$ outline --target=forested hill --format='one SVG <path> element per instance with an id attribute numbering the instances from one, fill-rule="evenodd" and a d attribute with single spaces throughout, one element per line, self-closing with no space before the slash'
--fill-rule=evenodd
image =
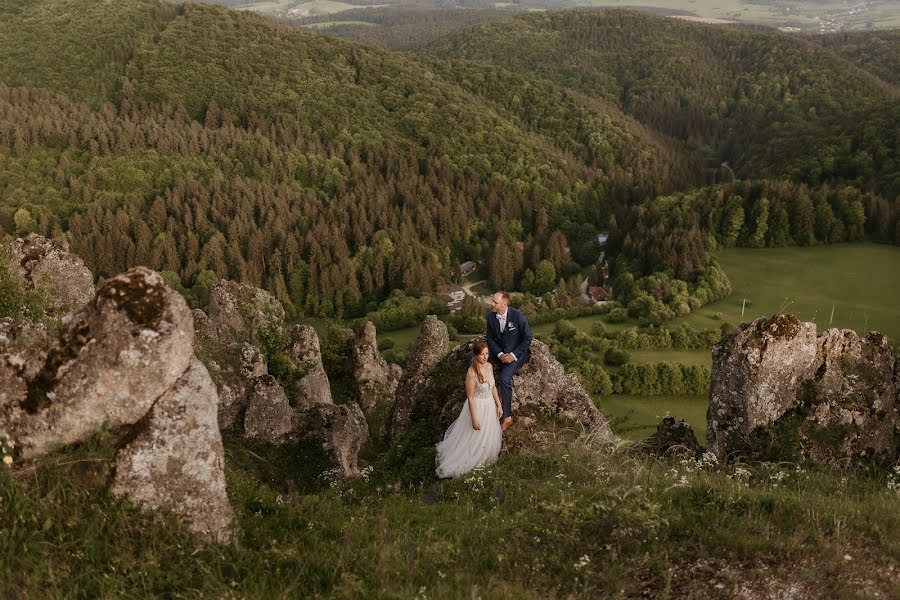
<path id="1" fill-rule="evenodd" d="M 39 89 L 2 89 L 3 203 L 0 224 L 8 233 L 71 231 L 74 249 L 103 277 L 137 263 L 174 272 L 187 284 L 205 270 L 272 289 L 282 300 L 313 313 L 338 314 L 397 288 L 430 292 L 450 275 L 459 260 L 484 257 L 498 238 L 507 253 L 511 236 L 526 241 L 529 264 L 551 256 L 562 266 L 570 255 L 566 237 L 589 247 L 597 223 L 605 223 L 615 204 L 696 183 L 702 175 L 690 155 L 620 113 L 612 119 L 601 106 L 571 103 L 546 106 L 553 119 L 531 128 L 517 111 L 506 110 L 441 76 L 428 62 L 283 26 L 259 16 L 209 6 L 171 5 L 140 0 L 92 3 L 88 11 L 74 0 L 40 0 L 3 7 L 0 17 L 0 73 L 5 84 Z M 615 158 L 602 168 L 586 147 L 590 141 Z M 520 258 L 507 256 L 507 282 Z"/>
<path id="2" fill-rule="evenodd" d="M 255 15 L 218 7 L 139 0 L 18 0 L 0 4 L 0 234 L 69 232 L 73 248 L 101 278 L 142 263 L 190 286 L 221 276 L 264 287 L 297 312 L 330 316 L 358 315 L 395 289 L 428 292 L 453 278 L 458 262 L 471 259 L 488 263 L 491 284 L 514 288 L 526 270 L 548 260 L 559 274 L 573 274 L 572 259 L 587 267 L 596 257 L 594 238 L 622 208 L 674 191 L 692 189 L 709 180 L 707 165 L 730 159 L 749 177 L 784 175 L 810 183 L 847 181 L 897 196 L 895 88 L 820 47 L 764 32 L 707 27 L 623 12 L 535 16 L 490 24 L 442 43 L 423 55 L 401 54 L 295 29 Z M 882 219 L 893 230 L 893 208 Z"/>
<path id="3" fill-rule="evenodd" d="M 900 116 L 900 95 L 897 88 L 804 37 L 755 28 L 711 26 L 627 11 L 571 11 L 523 15 L 504 21 L 482 24 L 468 31 L 447 36 L 426 50 L 430 55 L 444 60 L 467 59 L 493 64 L 529 77 L 547 79 L 589 96 L 613 102 L 647 126 L 707 150 L 712 157 L 730 162 L 740 177 L 785 177 L 813 184 L 838 178 L 894 196 L 900 194 L 897 154 Z"/>
<path id="4" fill-rule="evenodd" d="M 832 50 L 840 56 L 869 71 L 894 86 L 900 85 L 900 29 L 863 32 L 843 32 L 811 37 L 812 40 Z"/>

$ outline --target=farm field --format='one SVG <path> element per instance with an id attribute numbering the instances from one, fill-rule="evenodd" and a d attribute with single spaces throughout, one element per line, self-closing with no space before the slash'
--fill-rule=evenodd
<path id="1" fill-rule="evenodd" d="M 762 24 L 774 27 L 794 27 L 807 31 L 837 31 L 841 29 L 891 28 L 900 26 L 900 12 L 895 1 L 887 0 L 821 0 L 815 3 L 788 0 L 767 3 L 738 0 L 574 0 L 573 6 L 595 7 L 649 7 L 693 12 L 700 17 Z"/>
<path id="2" fill-rule="evenodd" d="M 833 306 L 835 313 L 830 327 L 850 328 L 862 333 L 875 329 L 897 341 L 900 336 L 900 247 L 872 244 L 857 244 L 802 248 L 753 249 L 729 249 L 719 254 L 719 261 L 732 283 L 734 291 L 728 298 L 705 306 L 687 316 L 669 322 L 673 327 L 684 323 L 697 328 L 717 327 L 724 321 L 734 324 L 779 312 L 791 312 L 803 320 L 816 322 L 820 331 L 828 328 Z M 749 301 L 743 318 L 741 308 L 744 297 Z"/>
<path id="3" fill-rule="evenodd" d="M 594 401 L 607 417 L 614 432 L 624 439 L 642 439 L 654 433 L 657 425 L 664 416 L 669 414 L 679 420 L 683 419 L 689 423 L 701 445 L 705 443 L 706 427 L 706 414 L 708 399 L 705 395 L 701 396 L 651 396 L 609 395 Z"/>

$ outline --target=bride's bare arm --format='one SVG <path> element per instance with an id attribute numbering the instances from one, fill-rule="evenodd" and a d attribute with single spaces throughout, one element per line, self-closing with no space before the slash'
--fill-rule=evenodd
<path id="1" fill-rule="evenodd" d="M 498 420 L 502 415 L 502 407 L 496 385 L 492 385 L 491 389 L 492 395 L 496 405 Z"/>
<path id="2" fill-rule="evenodd" d="M 466 392 L 473 430 L 480 430 L 480 423 L 478 422 L 475 404 L 475 392 L 476 376 L 472 369 L 469 369 L 466 376 L 465 385 Z"/>

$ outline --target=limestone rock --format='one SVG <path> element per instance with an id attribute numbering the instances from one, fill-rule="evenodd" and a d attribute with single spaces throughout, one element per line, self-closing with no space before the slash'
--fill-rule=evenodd
<path id="1" fill-rule="evenodd" d="M 329 404 L 333 403 L 329 382 L 322 360 L 318 335 L 312 327 L 303 325 L 295 325 L 290 332 L 290 342 L 284 352 L 302 375 L 292 390 L 292 399 L 295 406 L 307 406 L 320 403 Z"/>
<path id="2" fill-rule="evenodd" d="M 245 340 L 255 343 L 262 336 L 271 335 L 281 331 L 284 315 L 284 310 L 280 302 L 264 290 L 251 286 L 230 281 L 221 281 L 211 290 L 208 315 L 215 327 L 216 337 L 225 342 Z"/>
<path id="3" fill-rule="evenodd" d="M 58 336 L 52 343 L 39 371 L 32 375 L 21 373 L 26 391 L 22 398 L 20 388 L 12 394 L 12 400 L 24 414 L 5 424 L 0 414 L 0 429 L 6 428 L 17 441 L 25 457 L 37 455 L 58 444 L 68 444 L 83 440 L 105 423 L 114 428 L 133 423 L 145 415 L 153 404 L 187 369 L 192 356 L 193 327 L 190 310 L 182 297 L 166 285 L 159 275 L 145 268 L 139 267 L 106 281 L 98 291 L 95 299 L 65 322 Z M 10 356 L 0 356 L 0 364 L 10 362 Z M 8 396 L 1 404 L 10 404 Z"/>
<path id="4" fill-rule="evenodd" d="M 387 424 L 387 439 L 395 440 L 407 430 L 418 397 L 425 386 L 431 371 L 446 354 L 449 341 L 449 335 L 445 324 L 433 315 L 429 315 L 424 322 L 417 337 L 412 351 L 409 356 L 407 368 L 398 385 L 395 400 Z"/>
<path id="5" fill-rule="evenodd" d="M 368 438 L 368 426 L 364 415 L 358 404 L 352 403 L 347 405 L 320 404 L 308 407 L 297 416 L 297 428 L 302 436 L 315 438 L 320 441 L 326 453 L 333 462 L 335 471 L 339 477 L 347 479 L 359 476 L 358 453 Z"/>
<path id="6" fill-rule="evenodd" d="M 224 471 L 224 451 L 217 423 L 217 400 L 215 388 L 205 367 L 194 357 L 187 371 L 158 399 L 130 442 L 118 450 L 115 459 L 115 475 L 111 490 L 114 494 L 127 497 L 138 506 L 151 510 L 162 510 L 174 514 L 192 531 L 211 541 L 228 542 L 232 537 L 233 510 L 227 498 Z"/>
<path id="7" fill-rule="evenodd" d="M 631 446 L 631 451 L 659 456 L 665 456 L 673 454 L 686 454 L 693 458 L 701 456 L 703 451 L 690 425 L 683 420 L 677 422 L 673 416 L 665 416 L 658 425 L 655 433 L 647 438 L 639 441 Z"/>
<path id="8" fill-rule="evenodd" d="M 707 415 L 707 448 L 721 460 L 732 452 L 790 452 L 807 459 L 829 462 L 875 455 L 889 462 L 897 459 L 900 448 L 896 435 L 899 386 L 896 377 L 896 358 L 886 338 L 874 332 L 862 339 L 852 330 L 829 330 L 817 337 L 814 323 L 801 323 L 792 315 L 778 315 L 769 320 L 761 319 L 741 326 L 736 334 L 725 337 L 714 347 L 709 409 Z M 778 448 L 792 440 L 795 447 Z"/>
<path id="9" fill-rule="evenodd" d="M 513 392 L 512 413 L 515 424 L 503 435 L 506 446 L 528 444 L 531 437 L 523 429 L 538 427 L 549 420 L 559 420 L 592 433 L 602 442 L 610 442 L 615 439 L 604 416 L 596 406 L 574 374 L 568 374 L 544 343 L 535 339 L 531 344 L 529 361 L 519 369 L 513 378 Z M 473 340 L 459 346 L 449 353 L 434 370 L 418 401 L 422 413 L 435 412 L 439 415 L 437 436 L 440 437 L 458 415 L 466 399 L 464 384 L 466 371 L 469 367 L 468 355 L 472 350 Z"/>
<path id="10" fill-rule="evenodd" d="M 367 320 L 353 342 L 352 349 L 354 361 L 354 376 L 358 386 L 360 401 L 363 409 L 369 410 L 380 404 L 393 399 L 397 389 L 402 372 L 399 366 L 390 364 L 383 358 L 378 350 L 375 325 Z"/>
<path id="11" fill-rule="evenodd" d="M 243 422 L 245 435 L 250 438 L 269 443 L 277 444 L 282 443 L 292 434 L 294 425 L 293 418 L 294 412 L 282 387 L 271 375 L 264 375 L 254 379 L 248 392 L 247 407 Z"/>
<path id="12" fill-rule="evenodd" d="M 820 460 L 848 457 L 877 456 L 892 462 L 900 457 L 900 438 L 896 437 L 900 404 L 900 384 L 896 370 L 896 358 L 887 338 L 879 333 L 869 333 L 864 339 L 852 330 L 829 329 L 818 336 L 816 370 L 812 382 L 806 386 L 807 402 L 811 403 L 807 431 L 811 432 L 807 452 Z M 829 445 L 836 437 L 840 437 L 838 443 Z M 813 429 L 822 434 L 828 433 L 832 435 L 815 435 Z"/>
<path id="13" fill-rule="evenodd" d="M 796 391 L 800 382 L 812 376 L 816 355 L 816 329 L 813 323 L 802 323 L 792 315 L 779 315 L 769 320 L 759 319 L 752 323 L 742 324 L 737 332 L 720 340 L 712 350 L 713 362 L 709 404 L 707 414 L 707 449 L 721 461 L 729 450 L 737 446 L 756 428 L 773 422 L 796 403 Z"/>
<path id="14" fill-rule="evenodd" d="M 50 240 L 34 233 L 14 241 L 10 244 L 10 261 L 14 271 L 21 276 L 27 289 L 45 289 L 48 295 L 47 314 L 53 317 L 61 317 L 71 313 L 88 303 L 94 296 L 93 276 L 80 258 L 70 253 L 67 245 L 64 241 Z"/>

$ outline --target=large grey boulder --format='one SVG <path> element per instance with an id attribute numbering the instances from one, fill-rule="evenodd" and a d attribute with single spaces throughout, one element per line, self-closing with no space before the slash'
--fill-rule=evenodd
<path id="1" fill-rule="evenodd" d="M 207 371 L 193 355 L 193 319 L 185 301 L 155 273 L 140 266 L 103 283 L 93 301 L 64 321 L 58 335 L 49 341 L 37 326 L 0 324 L 0 432 L 12 438 L 22 459 L 35 457 L 53 449 L 84 440 L 106 426 L 114 430 L 119 441 L 113 492 L 127 497 L 141 507 L 170 512 L 204 538 L 225 541 L 231 537 L 232 512 L 225 494 L 221 439 L 216 421 L 217 397 Z"/>
<path id="2" fill-rule="evenodd" d="M 564 368 L 554 356 L 547 345 L 538 340 L 532 340 L 529 361 L 514 374 L 512 412 L 515 424 L 503 434 L 506 447 L 528 445 L 534 441 L 534 433 L 548 422 L 554 421 L 589 432 L 600 442 L 610 442 L 615 439 L 604 416 L 594 403 L 575 375 L 566 373 Z M 421 391 L 417 402 L 423 415 L 432 412 L 439 415 L 437 436 L 440 437 L 458 415 L 466 400 L 464 385 L 465 373 L 470 364 L 468 357 L 475 339 L 457 347 L 446 356 L 433 371 L 427 385 Z"/>
<path id="3" fill-rule="evenodd" d="M 733 452 L 747 452 L 787 458 L 804 458 L 827 463 L 870 457 L 893 463 L 900 455 L 900 440 L 897 433 L 899 383 L 894 352 L 884 335 L 872 333 L 863 338 L 851 330 L 828 330 L 817 337 L 814 323 L 801 323 L 793 315 L 778 315 L 742 325 L 736 334 L 725 336 L 713 349 L 713 364 L 708 415 L 707 449 L 721 460 Z"/>
<path id="4" fill-rule="evenodd" d="M 408 359 L 407 367 L 398 385 L 395 399 L 386 426 L 388 440 L 396 440 L 407 430 L 418 398 L 425 386 L 429 376 L 440 360 L 446 355 L 449 342 L 449 334 L 445 324 L 433 315 L 428 315 L 424 321 Z"/>
<path id="5" fill-rule="evenodd" d="M 113 428 L 134 423 L 149 411 L 154 402 L 185 372 L 193 355 L 193 328 L 190 310 L 182 297 L 166 285 L 158 274 L 141 266 L 104 282 L 93 301 L 65 322 L 46 354 L 39 371 L 33 374 L 13 363 L 14 357 L 0 357 L 0 369 L 19 378 L 19 384 L 0 391 L 0 427 L 13 435 L 25 457 L 44 453 L 53 447 L 82 441 L 105 424 Z"/>
<path id="6" fill-rule="evenodd" d="M 46 313 L 50 316 L 58 318 L 71 313 L 88 303 L 94 296 L 93 275 L 80 258 L 69 252 L 68 244 L 62 240 L 50 240 L 42 236 L 31 233 L 27 237 L 14 240 L 9 247 L 10 266 L 22 279 L 26 289 L 41 289 L 47 293 Z"/>
<path id="7" fill-rule="evenodd" d="M 114 495 L 124 496 L 144 509 L 170 512 L 183 521 L 190 530 L 210 541 L 227 542 L 232 540 L 233 511 L 227 497 L 224 473 L 224 451 L 217 423 L 217 399 L 215 387 L 205 367 L 194 357 L 188 370 L 160 397 L 132 435 L 131 442 L 118 450 L 115 459 L 115 473 L 111 491 Z"/>
<path id="8" fill-rule="evenodd" d="M 797 402 L 796 393 L 801 382 L 811 377 L 816 360 L 817 345 L 815 323 L 801 323 L 794 315 L 778 315 L 770 319 L 759 319 L 751 323 L 742 324 L 737 332 L 720 340 L 712 349 L 712 373 L 707 419 L 707 449 L 722 460 L 730 449 L 737 447 L 758 427 L 771 424 Z"/>
<path id="9" fill-rule="evenodd" d="M 358 386 L 360 402 L 363 409 L 368 410 L 393 400 L 402 374 L 402 369 L 397 365 L 387 363 L 378 350 L 376 335 L 376 328 L 372 322 L 366 321 L 352 342 L 352 353 L 354 361 L 354 377 Z"/>
<path id="10" fill-rule="evenodd" d="M 295 406 L 309 406 L 315 404 L 333 404 L 329 381 L 323 365 L 318 335 L 312 327 L 304 325 L 295 325 L 290 332 L 290 339 L 284 354 L 292 361 L 300 376 L 291 390 L 292 401 Z"/>

